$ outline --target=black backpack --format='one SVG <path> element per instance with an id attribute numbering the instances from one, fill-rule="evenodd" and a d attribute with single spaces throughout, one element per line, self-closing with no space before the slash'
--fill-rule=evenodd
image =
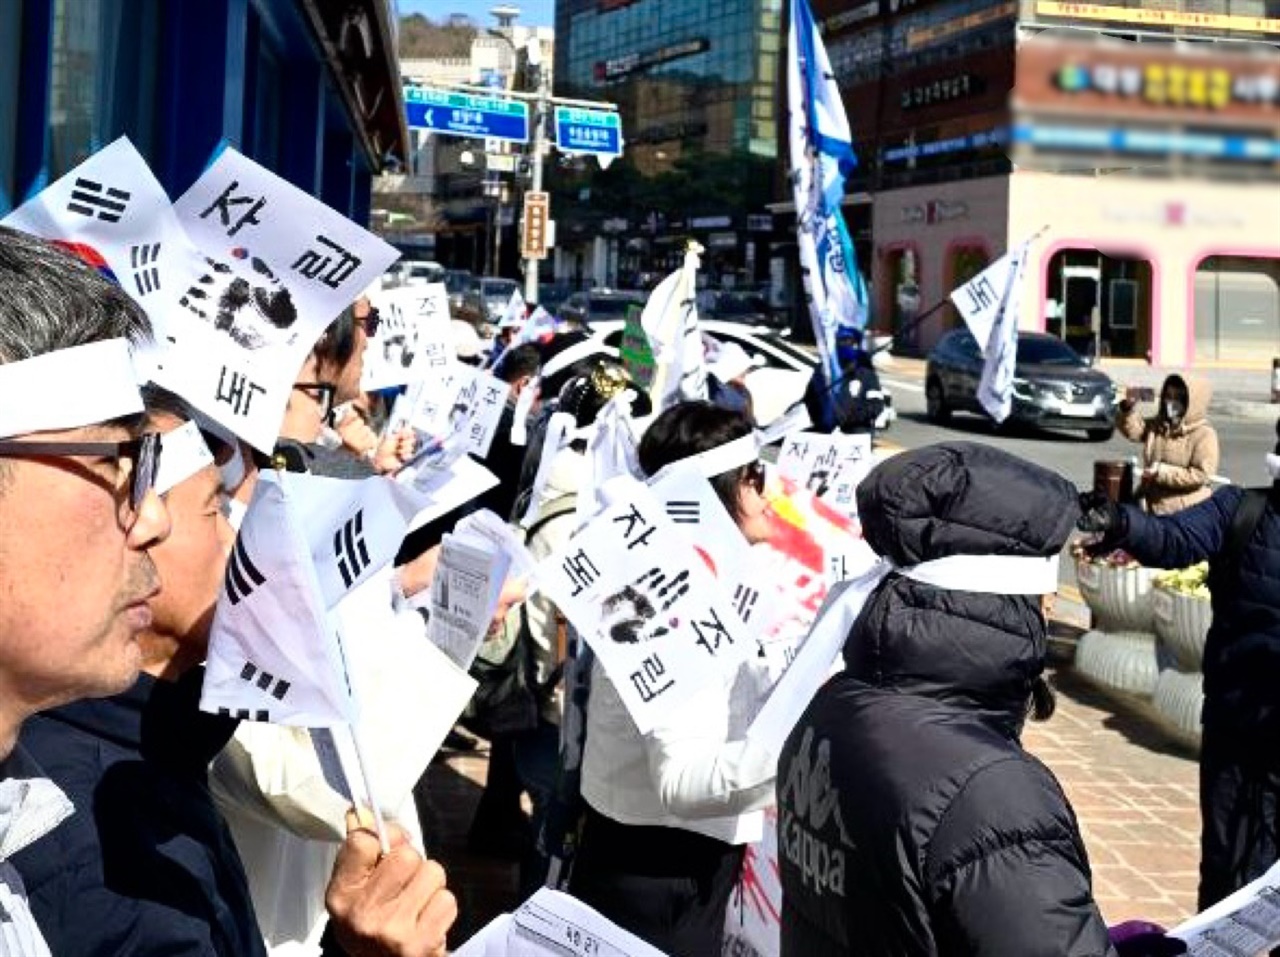
<path id="1" fill-rule="evenodd" d="M 536 728 L 542 708 L 554 692 L 563 672 L 563 662 L 559 663 L 545 681 L 538 682 L 535 655 L 535 644 L 529 629 L 526 606 L 522 603 L 508 613 L 500 635 L 486 640 L 469 673 L 479 684 L 459 722 L 471 732 L 492 740 L 495 735 L 514 734 Z M 574 513 L 576 509 L 575 497 L 570 496 L 564 500 L 566 504 L 541 517 L 525 531 L 524 540 L 527 545 L 551 522 Z"/>

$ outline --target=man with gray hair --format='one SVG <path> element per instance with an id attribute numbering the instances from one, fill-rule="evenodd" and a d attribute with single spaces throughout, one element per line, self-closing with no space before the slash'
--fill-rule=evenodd
<path id="1" fill-rule="evenodd" d="M 150 601 L 160 592 L 160 580 L 148 551 L 170 535 L 170 516 L 153 487 L 159 456 L 159 436 L 143 432 L 144 410 L 130 353 L 152 334 L 146 314 L 108 278 L 43 241 L 0 226 L 0 546 L 0 957 L 49 957 L 50 951 L 30 911 L 21 878 L 10 858 L 47 835 L 77 809 L 16 744 L 21 724 L 32 714 L 83 698 L 118 694 L 136 682 L 142 662 L 139 635 L 153 622 Z M 457 911 L 440 869 L 402 842 L 381 857 L 375 835 L 354 820 L 333 872 L 327 900 L 338 939 L 351 957 L 444 953 L 444 934 Z"/>

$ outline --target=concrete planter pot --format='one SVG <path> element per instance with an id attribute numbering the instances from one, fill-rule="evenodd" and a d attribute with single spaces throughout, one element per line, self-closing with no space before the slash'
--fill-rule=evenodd
<path id="1" fill-rule="evenodd" d="M 1111 632 L 1094 630 L 1086 633 L 1080 639 L 1075 658 L 1075 668 L 1090 679 L 1110 689 L 1150 697 L 1154 691 L 1160 671 L 1156 636 L 1150 633 L 1138 631 Z"/>
<path id="2" fill-rule="evenodd" d="M 1153 694 L 1153 703 L 1168 730 L 1184 742 L 1198 746 L 1201 735 L 1201 717 L 1203 702 L 1203 675 L 1198 672 L 1185 672 L 1169 668 L 1162 671 L 1158 676 Z"/>
<path id="3" fill-rule="evenodd" d="M 1153 587 L 1152 596 L 1153 624 L 1158 637 L 1176 659 L 1178 668 L 1185 672 L 1200 672 L 1202 665 L 1206 636 L 1212 621 L 1212 610 L 1210 600 L 1181 593 L 1157 584 Z"/>
<path id="4" fill-rule="evenodd" d="M 1086 603 L 1093 613 L 1095 627 L 1105 632 L 1153 632 L 1152 577 L 1161 570 L 1141 566 L 1119 567 L 1077 559 L 1076 570 L 1078 587 Z"/>

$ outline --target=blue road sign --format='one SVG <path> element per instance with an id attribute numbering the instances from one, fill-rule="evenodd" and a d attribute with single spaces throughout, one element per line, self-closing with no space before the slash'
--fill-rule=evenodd
<path id="1" fill-rule="evenodd" d="M 404 92 L 407 122 L 410 127 L 431 130 L 464 137 L 487 138 L 523 143 L 527 142 L 529 137 L 528 107 L 525 103 L 497 96 L 486 96 L 419 87 L 407 87 Z"/>
<path id="2" fill-rule="evenodd" d="M 618 112 L 556 107 L 555 112 L 555 126 L 556 144 L 562 151 L 617 156 L 622 153 L 621 121 Z"/>

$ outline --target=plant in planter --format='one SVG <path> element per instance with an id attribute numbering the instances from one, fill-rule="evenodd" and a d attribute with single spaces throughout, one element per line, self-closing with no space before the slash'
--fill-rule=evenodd
<path id="1" fill-rule="evenodd" d="M 1181 670 L 1188 672 L 1201 671 L 1206 637 L 1212 621 L 1210 593 L 1206 583 L 1209 563 L 1203 562 L 1188 568 L 1171 571 L 1155 576 L 1152 606 L 1155 630 L 1162 643 L 1172 652 Z"/>
<path id="2" fill-rule="evenodd" d="M 1117 550 L 1100 557 L 1091 557 L 1080 547 L 1073 551 L 1076 562 L 1076 575 L 1081 594 L 1094 615 L 1097 628 L 1102 631 L 1127 632 L 1153 632 L 1152 579 L 1158 570 L 1144 567 L 1125 551 Z"/>

